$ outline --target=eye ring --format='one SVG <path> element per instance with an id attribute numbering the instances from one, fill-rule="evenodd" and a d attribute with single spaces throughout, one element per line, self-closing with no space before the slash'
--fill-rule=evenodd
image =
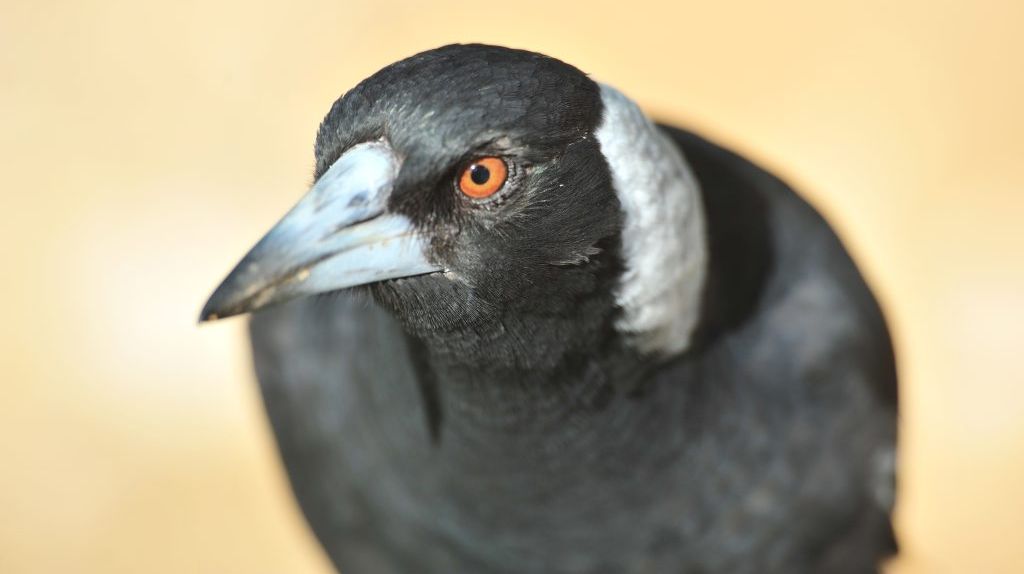
<path id="1" fill-rule="evenodd" d="M 487 156 L 475 160 L 464 168 L 457 181 L 457 186 L 460 192 L 473 199 L 484 199 L 490 197 L 502 189 L 508 179 L 509 169 L 507 164 L 501 157 Z"/>

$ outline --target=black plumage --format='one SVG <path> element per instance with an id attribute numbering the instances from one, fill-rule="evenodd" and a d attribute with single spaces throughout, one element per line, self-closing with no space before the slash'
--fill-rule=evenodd
<path id="1" fill-rule="evenodd" d="M 329 112 L 317 138 L 317 178 L 359 142 L 385 140 L 402 159 L 387 206 L 429 237 L 429 258 L 445 271 L 390 279 L 264 309 L 251 320 L 253 356 L 268 412 L 298 502 L 331 558 L 342 572 L 553 572 L 562 573 L 677 572 L 875 572 L 879 561 L 896 550 L 890 520 L 897 404 L 894 360 L 883 316 L 860 275 L 829 226 L 783 182 L 739 156 L 686 131 L 660 126 L 686 159 L 700 186 L 709 262 L 695 337 L 683 353 L 665 356 L 637 351 L 616 327 L 615 285 L 623 275 L 622 210 L 596 137 L 603 111 L 599 86 L 570 66 L 539 54 L 475 45 L 444 47 L 389 66 L 344 95 Z M 510 158 L 509 193 L 475 204 L 453 191 L 451 182 L 466 162 L 481 154 Z M 203 315 L 219 314 L 217 293 Z"/>

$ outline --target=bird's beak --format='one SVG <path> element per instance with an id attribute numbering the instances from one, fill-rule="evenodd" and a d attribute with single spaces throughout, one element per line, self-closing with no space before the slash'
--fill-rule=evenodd
<path id="1" fill-rule="evenodd" d="M 442 269 L 428 260 L 426 253 L 427 244 L 407 217 L 385 211 L 400 162 L 388 145 L 379 141 L 355 145 L 338 159 L 299 202 L 254 246 L 214 292 L 201 312 L 200 321 L 208 321 L 257 310 L 262 307 L 306 295 L 331 291 L 384 280 L 434 272 Z"/>

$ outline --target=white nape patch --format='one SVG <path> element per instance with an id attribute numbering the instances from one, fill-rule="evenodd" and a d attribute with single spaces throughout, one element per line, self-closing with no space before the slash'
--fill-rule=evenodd
<path id="1" fill-rule="evenodd" d="M 698 184 L 680 151 L 643 113 L 635 103 L 614 88 L 601 84 L 604 115 L 596 134 L 603 153 L 611 169 L 612 180 L 624 214 L 622 245 L 625 268 L 616 295 L 617 301 L 624 312 L 615 327 L 628 336 L 637 349 L 645 353 L 669 355 L 684 351 L 688 347 L 699 319 L 701 299 L 706 274 L 707 252 L 704 217 Z"/>

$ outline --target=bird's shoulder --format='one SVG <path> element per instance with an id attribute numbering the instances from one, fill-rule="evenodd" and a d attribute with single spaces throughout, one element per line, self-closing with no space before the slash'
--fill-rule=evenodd
<path id="1" fill-rule="evenodd" d="M 755 347 L 743 352 L 754 361 L 762 353 L 784 363 L 796 379 L 816 378 L 821 370 L 841 366 L 857 372 L 880 401 L 895 410 L 897 399 L 895 364 L 889 332 L 879 304 L 833 228 L 796 190 L 777 176 L 740 155 L 695 133 L 663 124 L 662 129 L 682 152 L 700 185 L 708 235 L 709 265 L 701 329 L 704 341 L 711 344 L 721 338 L 750 341 Z"/>

